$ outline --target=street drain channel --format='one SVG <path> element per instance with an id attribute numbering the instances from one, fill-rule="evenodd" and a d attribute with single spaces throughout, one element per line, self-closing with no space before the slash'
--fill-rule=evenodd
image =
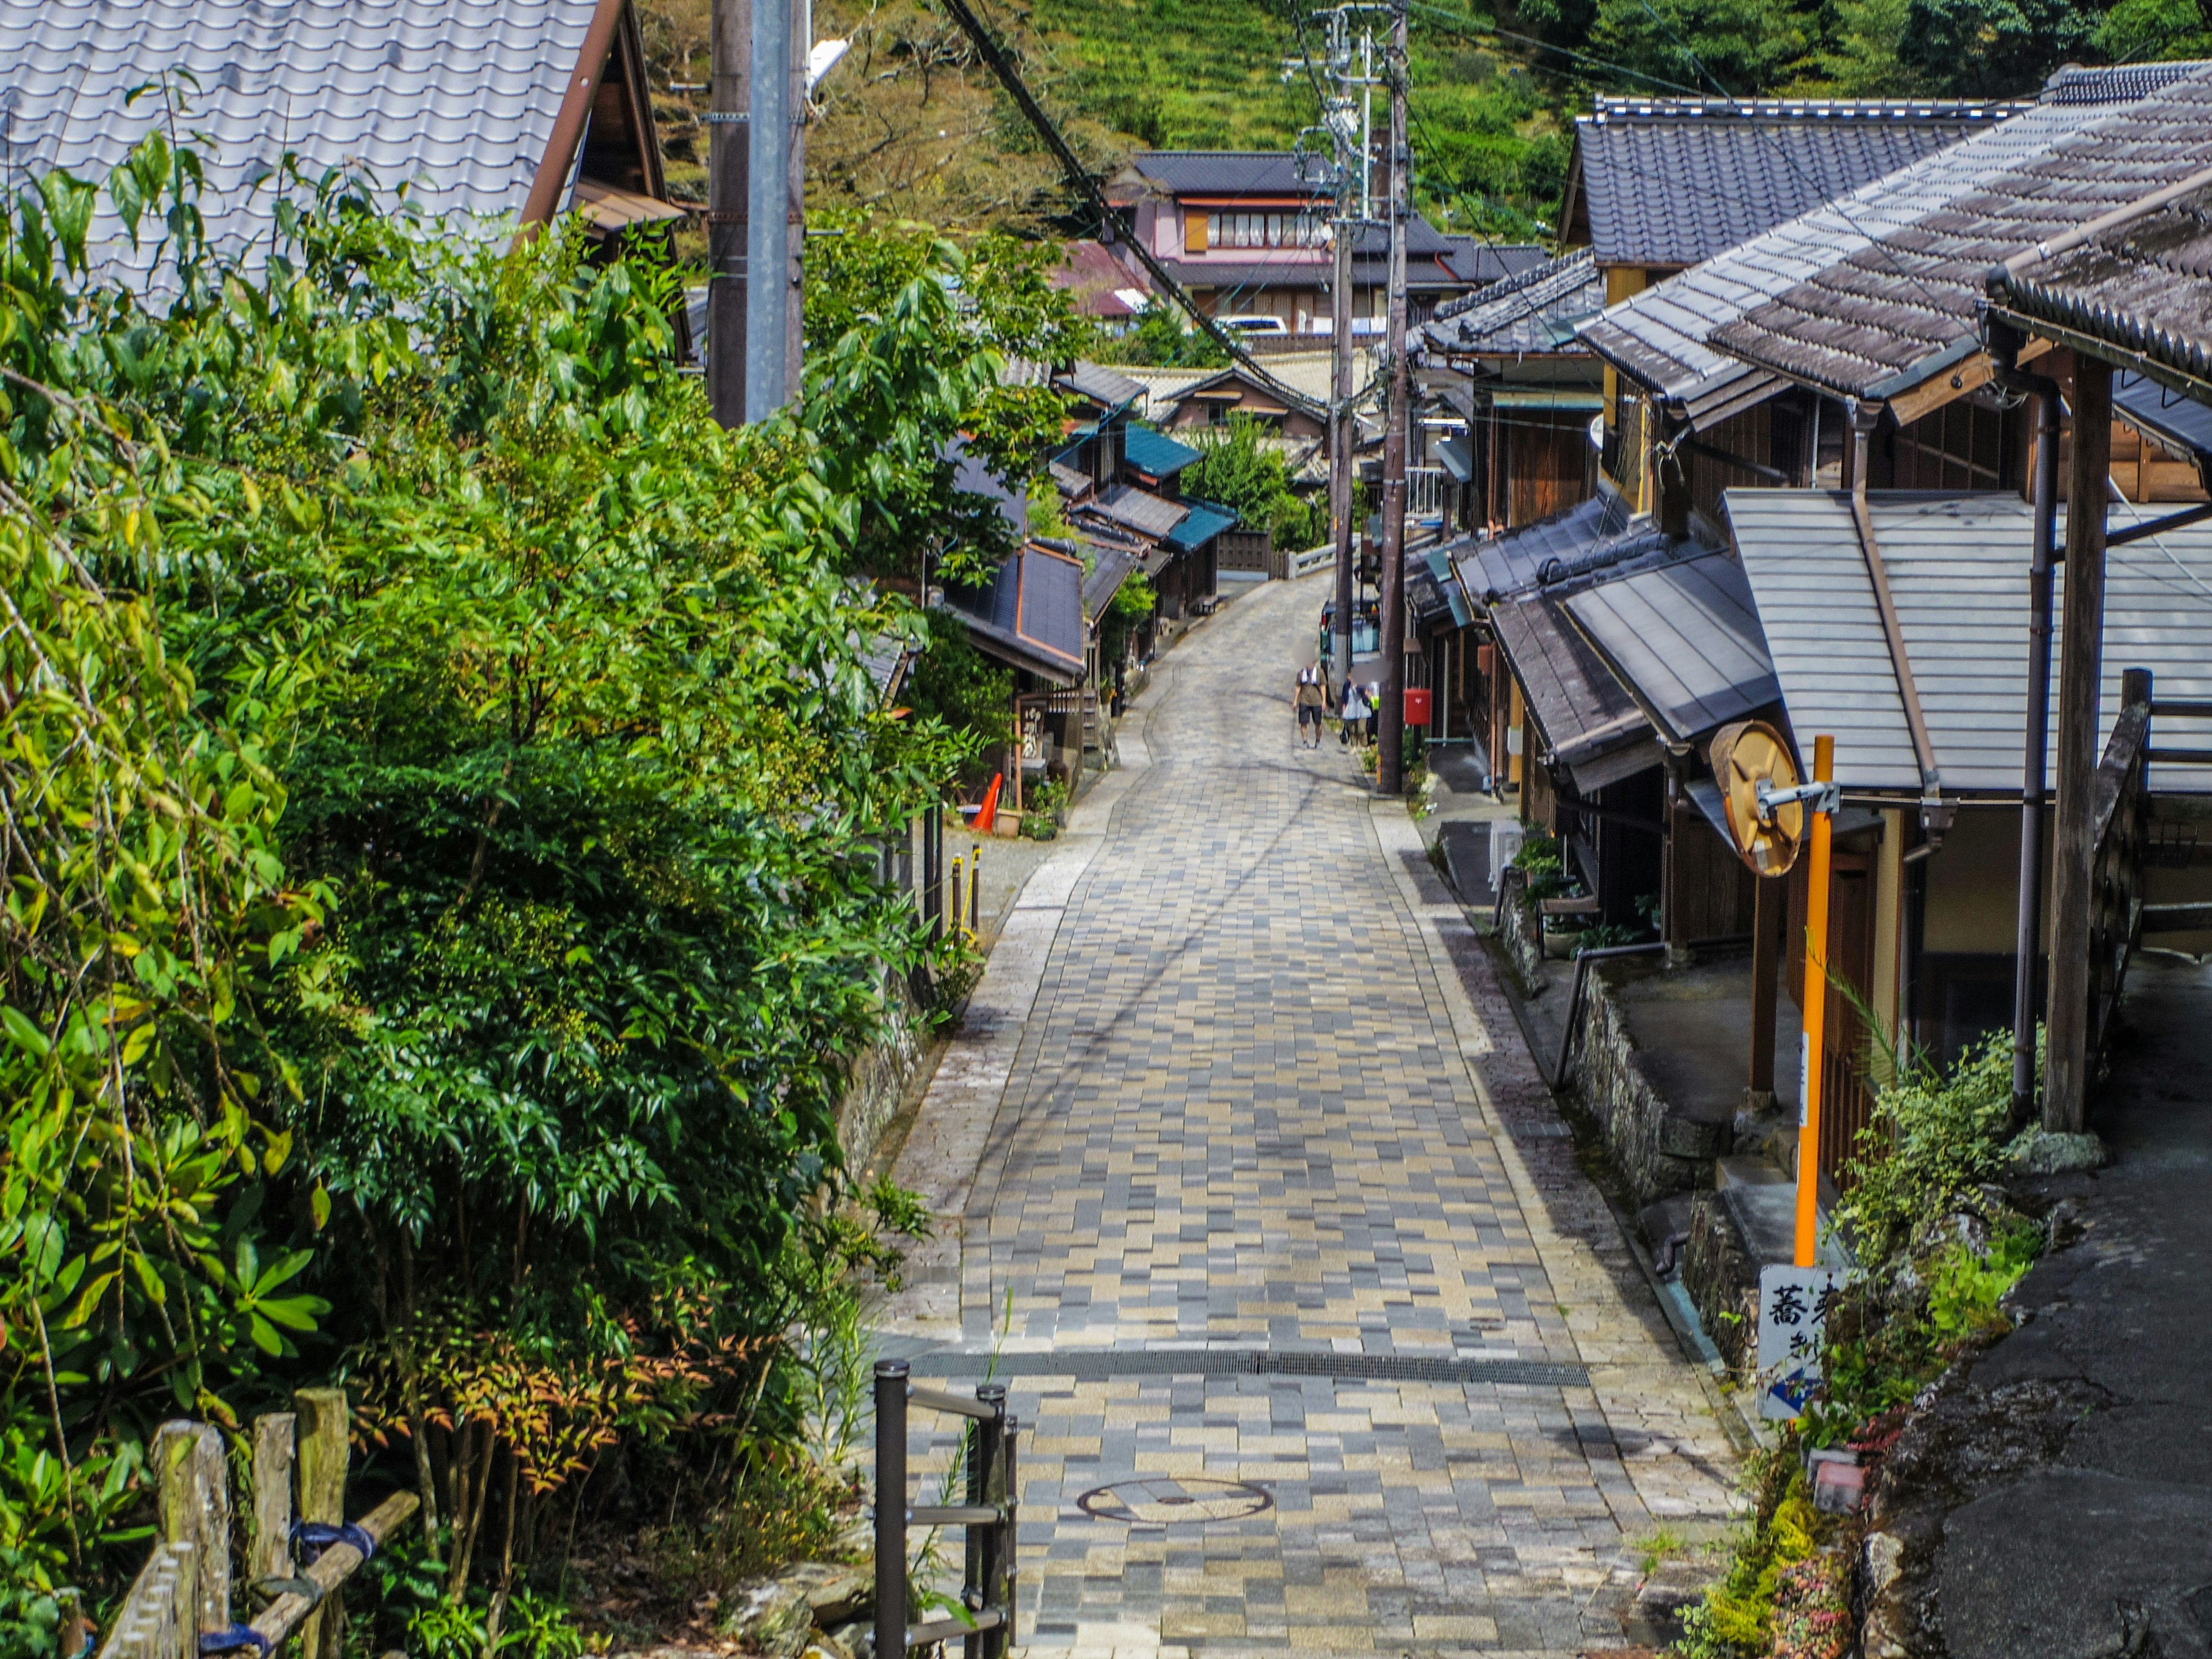
<path id="1" fill-rule="evenodd" d="M 998 1376 L 1047 1376 L 1091 1382 L 1133 1376 L 1278 1376 L 1351 1380 L 1588 1388 L 1589 1372 L 1583 1365 L 1517 1359 L 1216 1348 L 981 1352 L 945 1349 L 921 1351 L 911 1357 L 916 1370 L 944 1374 L 988 1373 Z"/>

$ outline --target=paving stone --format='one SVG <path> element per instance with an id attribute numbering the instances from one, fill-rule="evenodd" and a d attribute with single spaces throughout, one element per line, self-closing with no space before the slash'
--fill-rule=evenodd
<path id="1" fill-rule="evenodd" d="M 1034 919 L 991 1006 L 990 1060 L 958 1078 L 959 1150 L 916 1127 L 933 1201 L 957 1207 L 957 1263 L 942 1257 L 928 1297 L 894 1309 L 893 1328 L 943 1338 L 954 1314 L 969 1351 L 1204 1345 L 1524 1359 L 1589 1366 L 1589 1388 L 1252 1376 L 1006 1378 L 1021 1419 L 1024 1644 L 1054 1659 L 1102 1654 L 1407 1651 L 1566 1656 L 1621 1644 L 1641 1538 L 1667 1522 L 1723 1520 L 1730 1505 L 1729 1443 L 1567 1146 L 1497 983 L 1399 805 L 1373 801 L 1347 752 L 1297 750 L 1285 698 L 1322 594 L 1315 582 L 1269 584 L 1232 603 L 1165 658 L 1126 727 L 1112 800 L 1080 808 L 1046 907 L 1018 902 Z M 1079 1508 L 1083 1493 L 1139 1475 L 1248 1481 L 1272 1495 L 1270 1508 L 1236 1522 L 1132 1526 Z M 925 1488 L 954 1456 L 952 1428 L 917 1417 L 910 1455 Z M 916 1379 L 971 1386 L 988 1362 L 921 1357 Z"/>

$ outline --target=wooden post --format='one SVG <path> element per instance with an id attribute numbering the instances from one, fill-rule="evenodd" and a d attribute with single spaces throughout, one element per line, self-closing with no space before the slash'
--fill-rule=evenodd
<path id="1" fill-rule="evenodd" d="M 349 1412 L 345 1394 L 340 1389 L 302 1389 L 293 1395 L 297 1419 L 298 1515 L 304 1522 L 342 1524 L 349 1446 Z M 334 1600 L 316 1609 L 302 1625 L 301 1659 L 340 1659 L 343 1630 L 342 1605 Z"/>
<path id="2" fill-rule="evenodd" d="M 1815 1266 L 1817 1255 L 1817 1212 L 1825 1030 L 1828 987 L 1826 974 L 1831 874 L 1832 818 L 1827 812 L 1815 809 L 1811 813 L 1801 1096 L 1800 1135 L 1797 1151 L 1794 1264 L 1801 1268 Z M 1814 781 L 1824 783 L 1833 780 L 1833 736 L 1821 735 L 1814 738 Z"/>
<path id="3" fill-rule="evenodd" d="M 293 1577 L 290 1533 L 295 1516 L 294 1497 L 296 1417 L 289 1413 L 264 1414 L 255 1420 L 252 1467 L 254 1533 L 249 1560 L 249 1577 L 252 1581 Z"/>
<path id="4" fill-rule="evenodd" d="M 2084 354 L 2076 357 L 2060 651 L 2060 685 L 2057 742 L 2057 775 L 2052 860 L 2053 913 L 2049 966 L 2048 1039 L 2043 1125 L 2052 1133 L 2079 1133 L 2085 1109 L 2090 1013 L 2090 939 L 2105 571 L 2106 507 L 2110 453 L 2112 367 Z"/>
<path id="5" fill-rule="evenodd" d="M 1747 1103 L 1755 1109 L 1771 1108 L 1774 1103 L 1775 1026 L 1778 1006 L 1781 951 L 1788 910 L 1787 881 L 1780 877 L 1755 878 L 1755 904 L 1752 969 L 1751 1033 L 1748 1091 L 1754 1098 Z"/>
<path id="6" fill-rule="evenodd" d="M 161 1532 L 166 1540 L 193 1546 L 197 1562 L 195 1602 L 199 1632 L 220 1631 L 230 1626 L 230 1509 L 224 1450 L 220 1431 L 214 1426 L 180 1419 L 161 1424 L 155 1437 L 153 1460 L 159 1483 Z"/>

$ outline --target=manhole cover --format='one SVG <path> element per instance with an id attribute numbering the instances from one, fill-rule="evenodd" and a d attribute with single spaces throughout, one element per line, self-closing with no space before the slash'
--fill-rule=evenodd
<path id="1" fill-rule="evenodd" d="M 1260 1487 L 1243 1482 L 1197 1477 L 1159 1477 L 1128 1480 L 1083 1493 L 1077 1500 L 1079 1508 L 1094 1517 L 1125 1522 L 1157 1525 L 1237 1520 L 1262 1512 L 1273 1506 L 1271 1495 Z"/>

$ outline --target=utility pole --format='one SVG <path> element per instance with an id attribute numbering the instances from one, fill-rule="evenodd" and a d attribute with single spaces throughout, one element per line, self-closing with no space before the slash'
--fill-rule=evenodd
<path id="1" fill-rule="evenodd" d="M 1405 623 L 1403 583 L 1407 482 L 1407 448 L 1410 408 L 1407 356 L 1407 232 L 1410 203 L 1410 149 L 1408 137 L 1409 10 L 1407 0 L 1393 0 L 1392 43 L 1387 66 L 1389 86 L 1388 205 L 1389 241 L 1388 313 L 1385 337 L 1388 370 L 1383 470 L 1381 628 L 1382 673 L 1377 782 L 1381 793 L 1395 796 L 1403 791 Z"/>
<path id="2" fill-rule="evenodd" d="M 708 285 L 706 377 L 714 419 L 726 428 L 743 423 L 745 416 L 749 128 L 752 0 L 714 0 L 712 15 L 709 131 Z"/>
<path id="3" fill-rule="evenodd" d="M 755 0 L 750 66 L 751 149 L 748 191 L 745 419 L 750 422 L 769 419 L 798 392 L 801 377 L 800 345 L 803 311 L 805 76 L 811 35 L 801 44 L 800 33 L 811 27 L 809 0 Z"/>

